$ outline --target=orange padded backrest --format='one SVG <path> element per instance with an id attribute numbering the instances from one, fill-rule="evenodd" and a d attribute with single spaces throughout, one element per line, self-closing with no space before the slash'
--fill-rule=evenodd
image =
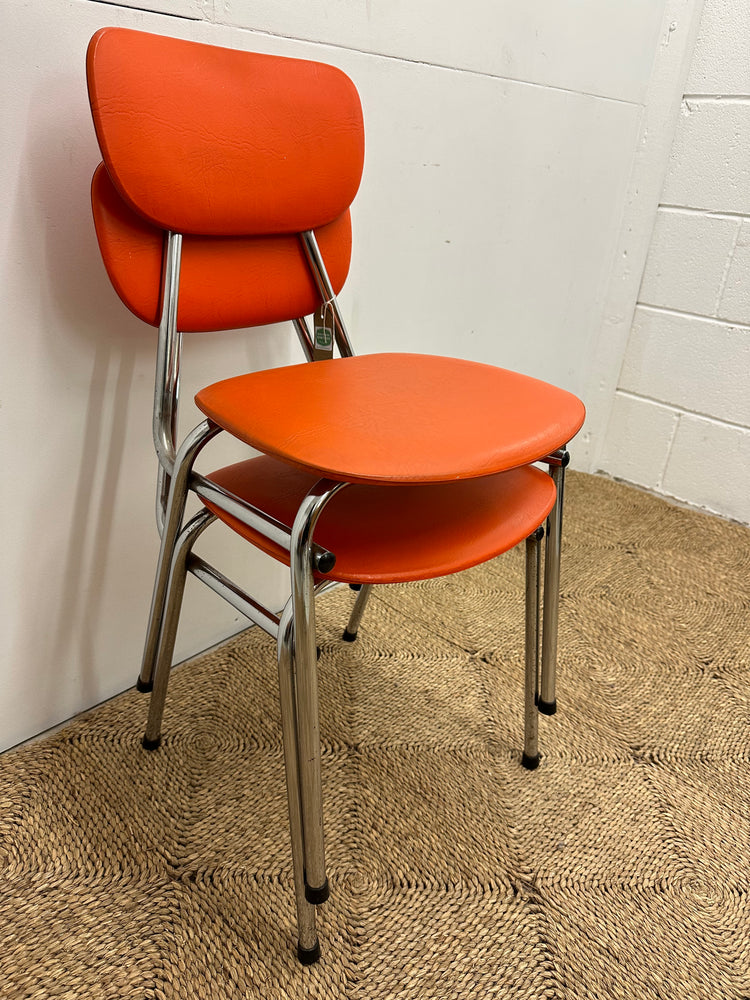
<path id="1" fill-rule="evenodd" d="M 298 235 L 251 237 L 212 237 L 184 236 L 177 324 L 182 332 L 209 331 L 267 324 L 312 314 L 320 300 Z M 92 181 L 92 203 L 95 226 L 102 257 L 111 282 L 125 305 L 144 322 L 155 326 L 159 325 L 161 272 L 164 233 L 133 212 L 118 195 L 103 164 L 99 165 Z M 342 217 L 315 232 L 335 291 L 339 292 L 347 276 L 351 249 L 350 215 L 347 210 Z"/>
<path id="2" fill-rule="evenodd" d="M 119 193 L 132 208 L 160 228 L 185 233 L 228 236 L 297 232 L 325 225 L 340 217 L 351 204 L 360 182 L 364 155 L 364 132 L 359 97 L 351 80 L 337 68 L 314 62 L 239 51 L 110 26 L 97 32 L 90 41 L 87 57 L 87 77 L 93 118 L 104 162 Z"/>

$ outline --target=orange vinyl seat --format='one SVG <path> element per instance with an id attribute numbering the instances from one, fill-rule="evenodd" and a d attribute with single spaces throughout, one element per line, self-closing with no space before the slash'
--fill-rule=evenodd
<path id="1" fill-rule="evenodd" d="M 487 365 L 449 358 L 414 354 L 378 354 L 323 361 L 313 366 L 304 364 L 239 376 L 207 387 L 196 394 L 196 405 L 212 420 L 249 445 L 298 467 L 350 482 L 387 483 L 442 483 L 485 476 L 534 462 L 567 442 L 582 424 L 582 404 L 569 393 L 529 377 Z"/>
<path id="2" fill-rule="evenodd" d="M 160 746 L 162 716 L 186 576 L 190 572 L 276 639 L 300 960 L 308 964 L 319 957 L 314 908 L 329 895 L 324 853 L 314 597 L 335 584 L 348 583 L 359 592 L 342 639 L 354 641 L 373 585 L 449 575 L 492 558 L 526 540 L 526 630 L 523 765 L 538 764 L 537 711 L 554 712 L 560 540 L 566 444 L 583 425 L 584 405 L 568 392 L 521 374 L 474 362 L 407 352 L 355 356 L 336 297 L 348 275 L 352 239 L 350 207 L 359 186 L 364 160 L 364 130 L 358 91 L 339 69 L 321 63 L 238 51 L 123 29 L 104 28 L 93 36 L 86 56 L 89 97 L 102 159 L 91 182 L 94 223 L 106 271 L 122 302 L 141 320 L 159 329 L 153 426 L 158 465 L 157 521 L 161 545 L 138 687 L 151 693 L 144 748 Z M 303 363 L 236 376 L 199 390 L 195 402 L 206 418 L 179 442 L 177 420 L 182 334 L 258 326 L 292 320 L 305 358 Z M 290 569 L 290 598 L 282 611 L 266 608 L 193 551 L 202 532 L 215 520 Z M 223 431 L 261 453 L 204 477 L 193 469 L 197 456 Z M 540 540 L 547 526 L 540 657 Z M 202 501 L 198 513 L 188 519 L 185 504 L 191 492 Z"/>
<path id="3" fill-rule="evenodd" d="M 475 566 L 515 547 L 544 522 L 555 501 L 555 487 L 550 477 L 535 467 L 525 466 L 503 474 L 430 486 L 404 485 L 393 489 L 358 483 L 337 494 L 323 510 L 314 535 L 321 546 L 337 555 L 335 565 L 329 572 L 315 572 L 316 580 L 328 579 L 351 584 L 397 583 L 435 578 Z M 302 501 L 321 476 L 292 467 L 265 455 L 213 472 L 210 479 L 233 494 L 243 498 L 290 526 Z M 206 506 L 238 533 L 279 561 L 289 564 L 289 552 L 208 500 Z"/>

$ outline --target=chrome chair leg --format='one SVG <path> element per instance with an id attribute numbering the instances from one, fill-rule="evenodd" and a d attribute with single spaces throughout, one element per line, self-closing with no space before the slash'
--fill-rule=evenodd
<path id="1" fill-rule="evenodd" d="M 550 465 L 550 474 L 555 484 L 557 492 L 556 501 L 547 521 L 547 536 L 545 550 L 542 647 L 540 691 L 538 701 L 538 710 L 545 715 L 553 715 L 556 711 L 556 678 L 559 600 L 560 563 L 565 469 L 569 461 L 569 453 L 563 449 L 557 454 L 558 462 Z"/>
<path id="2" fill-rule="evenodd" d="M 540 527 L 526 539 L 525 635 L 524 729 L 524 743 L 522 763 L 525 768 L 532 770 L 538 766 L 540 759 L 538 747 L 538 712 L 537 708 L 539 676 L 539 601 L 541 550 L 540 542 L 544 534 L 544 528 Z"/>
<path id="3" fill-rule="evenodd" d="M 315 524 L 326 503 L 347 484 L 321 480 L 302 501 L 293 525 L 290 556 L 294 629 L 294 658 L 296 677 L 299 762 L 305 853 L 305 892 L 308 903 L 321 904 L 330 895 L 325 863 L 319 721 L 312 538 Z"/>
<path id="4" fill-rule="evenodd" d="M 342 639 L 348 642 L 353 642 L 356 640 L 360 623 L 364 614 L 372 589 L 372 584 L 366 584 L 361 586 L 357 595 L 347 626 L 343 632 Z"/>
<path id="5" fill-rule="evenodd" d="M 142 744 L 146 750 L 156 750 L 161 744 L 161 725 L 181 607 L 187 572 L 187 562 L 195 541 L 217 517 L 204 507 L 184 527 L 176 541 L 170 567 L 165 597 L 165 604 L 158 644 L 147 724 Z"/>
<path id="6" fill-rule="evenodd" d="M 280 619 L 278 638 L 278 665 L 282 731 L 292 856 L 297 915 L 298 941 L 297 951 L 300 961 L 306 965 L 313 964 L 320 956 L 320 948 L 316 928 L 316 917 L 315 906 L 306 899 L 305 872 L 305 859 L 302 812 L 299 777 L 299 752 L 297 734 L 297 715 L 294 668 L 292 647 L 293 639 L 293 603 L 290 598 Z"/>
<path id="7" fill-rule="evenodd" d="M 204 420 L 186 438 L 177 456 L 168 499 L 161 539 L 160 549 L 140 673 L 136 685 L 138 691 L 147 692 L 153 689 L 155 664 L 157 657 L 171 563 L 178 534 L 182 526 L 188 489 L 188 483 L 192 465 L 201 449 L 219 432 L 220 428 Z"/>

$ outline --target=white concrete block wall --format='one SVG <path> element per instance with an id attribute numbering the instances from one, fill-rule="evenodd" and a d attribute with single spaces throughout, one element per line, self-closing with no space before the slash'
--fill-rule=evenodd
<path id="1" fill-rule="evenodd" d="M 715 419 L 746 426 L 750 424 L 750 338 L 746 327 L 678 313 L 672 313 L 648 306 L 639 306 L 624 360 L 620 381 L 621 391 L 663 402 L 667 400 L 684 411 L 709 415 Z"/>
<path id="2" fill-rule="evenodd" d="M 750 523 L 750 6 L 730 0 L 706 0 L 695 50 L 627 348 L 598 466 L 608 473 L 740 521 Z"/>
<path id="3" fill-rule="evenodd" d="M 730 217 L 718 217 L 700 213 L 660 207 L 655 223 L 650 250 L 643 276 L 638 302 L 654 306 L 666 307 L 700 315 L 714 316 L 723 288 L 728 265 L 738 239 L 740 220 Z"/>
<path id="4" fill-rule="evenodd" d="M 697 95 L 750 95 L 750 4 L 735 0 L 705 0 L 700 27 L 700 38 L 693 57 L 686 93 Z"/>

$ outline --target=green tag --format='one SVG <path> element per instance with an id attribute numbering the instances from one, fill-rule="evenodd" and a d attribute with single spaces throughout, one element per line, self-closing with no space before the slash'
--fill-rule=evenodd
<path id="1" fill-rule="evenodd" d="M 334 341 L 333 312 L 329 303 L 324 303 L 315 310 L 313 326 L 314 331 L 313 346 L 313 361 L 332 359 L 333 353 Z"/>
<path id="2" fill-rule="evenodd" d="M 323 326 L 315 326 L 315 347 L 318 349 L 330 351 L 332 350 L 333 340 L 333 333 L 330 328 Z"/>

